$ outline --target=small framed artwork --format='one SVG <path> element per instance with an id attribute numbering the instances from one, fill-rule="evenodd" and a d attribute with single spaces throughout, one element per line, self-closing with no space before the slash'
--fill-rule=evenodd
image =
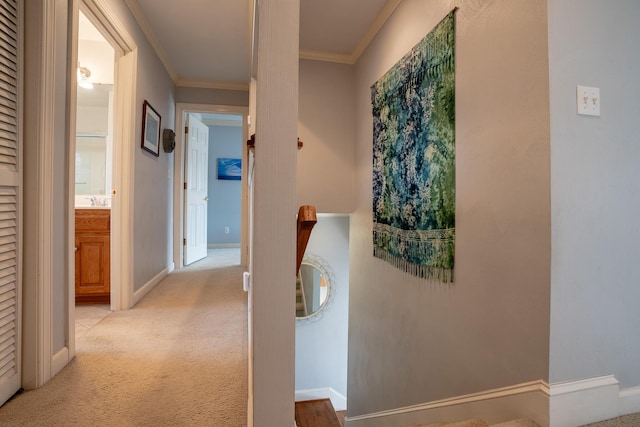
<path id="1" fill-rule="evenodd" d="M 237 158 L 217 158 L 217 168 L 218 174 L 217 176 L 219 180 L 241 180 L 241 159 Z"/>
<path id="2" fill-rule="evenodd" d="M 142 138 L 142 148 L 158 157 L 159 157 L 160 127 L 161 129 L 161 117 L 155 109 L 145 100 L 143 106 Z"/>

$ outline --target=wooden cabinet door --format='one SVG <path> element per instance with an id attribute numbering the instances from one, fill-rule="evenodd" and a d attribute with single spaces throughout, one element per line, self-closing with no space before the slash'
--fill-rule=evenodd
<path id="1" fill-rule="evenodd" d="M 109 303 L 110 287 L 110 237 L 107 235 L 76 234 L 75 244 L 76 248 L 75 257 L 75 280 L 76 302 L 97 303 Z"/>

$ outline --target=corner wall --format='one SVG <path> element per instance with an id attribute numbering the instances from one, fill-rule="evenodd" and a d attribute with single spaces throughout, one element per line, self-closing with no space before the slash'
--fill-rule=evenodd
<path id="1" fill-rule="evenodd" d="M 639 194 L 640 134 L 637 123 L 640 113 L 638 77 L 640 73 L 640 53 L 637 44 L 639 38 L 640 4 L 634 0 L 619 0 L 614 5 L 596 0 L 549 0 L 549 35 L 552 173 L 552 283 L 550 367 L 550 382 L 572 381 L 613 374 L 623 388 L 640 387 L 640 341 L 638 337 L 640 314 L 636 304 L 640 299 L 640 265 L 638 261 L 640 202 Z M 576 85 L 600 87 L 601 117 L 577 116 L 576 111 Z"/>
<path id="2" fill-rule="evenodd" d="M 161 146 L 159 158 L 141 149 L 142 115 L 143 103 L 146 99 L 161 116 L 161 131 L 166 128 L 175 129 L 175 86 L 170 76 L 128 8 L 124 0 L 110 1 L 109 5 L 137 46 L 137 66 L 135 139 L 132 146 L 134 166 L 134 182 L 133 201 L 134 209 L 133 228 L 134 232 L 133 255 L 133 292 L 141 289 L 171 267 L 173 255 L 172 249 L 173 229 L 173 153 L 165 153 Z"/>
<path id="3" fill-rule="evenodd" d="M 349 216 L 324 215 L 319 214 L 305 253 L 321 257 L 330 267 L 334 274 L 335 281 L 331 285 L 331 296 L 319 313 L 308 320 L 296 320 L 296 340 L 295 369 L 296 392 L 304 390 L 331 389 L 346 397 L 347 386 L 348 301 L 349 285 Z M 339 408 L 334 405 L 338 411 L 345 408 Z"/>
<path id="4" fill-rule="evenodd" d="M 531 381 L 548 380 L 550 256 L 550 173 L 546 2 L 497 0 L 485 1 L 445 1 L 407 0 L 400 5 L 356 64 L 356 152 L 355 211 L 351 221 L 350 254 L 348 418 Z M 453 7 L 458 5 L 456 39 L 456 186 L 456 254 L 455 283 L 449 285 L 417 279 L 372 256 L 372 119 L 369 87 L 437 24 Z"/>
<path id="5" fill-rule="evenodd" d="M 353 67 L 348 65 L 306 60 L 300 60 L 298 137 L 304 142 L 304 147 L 298 151 L 297 159 L 298 163 L 296 201 L 298 206 L 309 204 L 316 206 L 317 212 L 330 213 L 351 213 L 353 206 L 354 125 L 354 74 Z"/>

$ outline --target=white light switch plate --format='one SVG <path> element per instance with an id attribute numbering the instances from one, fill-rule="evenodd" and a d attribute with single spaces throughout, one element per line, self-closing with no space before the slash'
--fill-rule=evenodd
<path id="1" fill-rule="evenodd" d="M 600 89 L 598 88 L 577 85 L 577 113 L 581 115 L 600 116 Z"/>

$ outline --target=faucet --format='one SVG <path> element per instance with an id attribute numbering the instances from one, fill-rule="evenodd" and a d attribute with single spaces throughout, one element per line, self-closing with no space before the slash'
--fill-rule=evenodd
<path id="1" fill-rule="evenodd" d="M 106 197 L 101 199 L 96 196 L 91 196 L 89 200 L 90 200 L 90 206 L 93 207 L 108 207 L 108 200 Z"/>

